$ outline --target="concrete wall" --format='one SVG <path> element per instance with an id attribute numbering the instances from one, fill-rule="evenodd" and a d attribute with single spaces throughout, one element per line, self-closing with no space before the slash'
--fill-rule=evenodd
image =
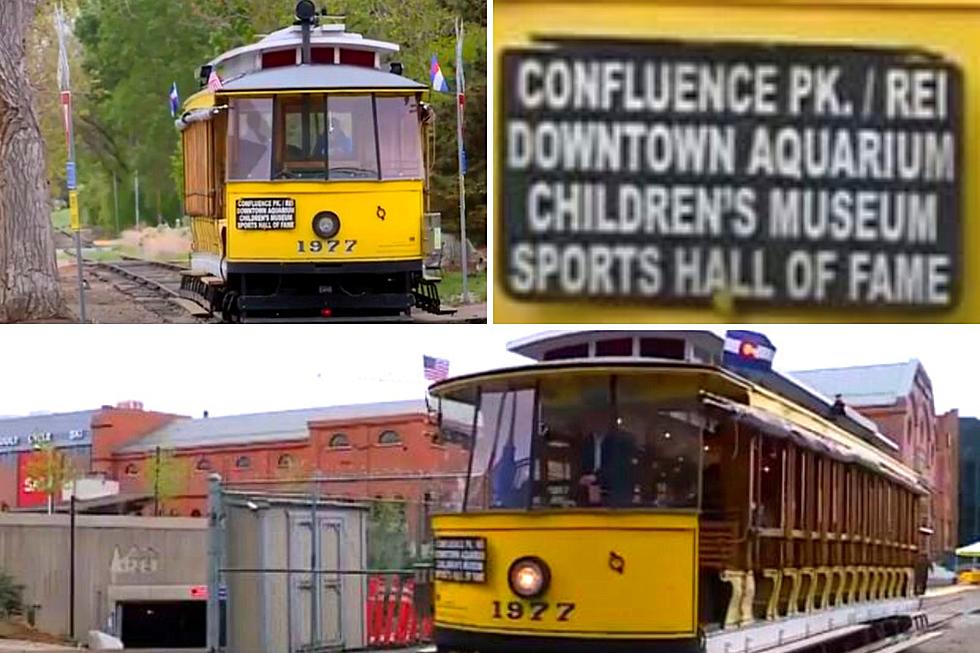
<path id="1" fill-rule="evenodd" d="M 76 579 L 75 630 L 77 638 L 90 629 L 107 629 L 114 600 L 191 599 L 190 587 L 206 583 L 207 530 L 205 519 L 116 516 L 78 516 L 76 535 Z M 25 586 L 25 603 L 40 605 L 37 626 L 44 631 L 60 635 L 69 633 L 69 516 L 63 515 L 14 514 L 0 514 L 0 566 Z"/>

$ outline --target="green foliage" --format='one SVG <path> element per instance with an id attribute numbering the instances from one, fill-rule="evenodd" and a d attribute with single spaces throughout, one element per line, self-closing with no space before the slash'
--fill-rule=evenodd
<path id="1" fill-rule="evenodd" d="M 145 491 L 156 498 L 159 509 L 158 514 L 163 514 L 163 507 L 166 502 L 184 493 L 187 485 L 189 469 L 185 461 L 176 457 L 175 452 L 171 450 L 161 450 L 146 462 Z"/>
<path id="2" fill-rule="evenodd" d="M 254 41 L 258 36 L 291 24 L 294 0 L 79 0 L 75 27 L 78 67 L 72 78 L 76 93 L 75 119 L 81 204 L 93 222 L 110 232 L 116 230 L 112 177 L 117 177 L 121 229 L 135 223 L 134 175 L 139 171 L 142 223 L 173 222 L 181 213 L 182 176 L 179 137 L 170 115 L 167 96 L 175 80 L 183 99 L 198 89 L 197 70 L 220 52 Z M 468 235 L 478 246 L 486 242 L 486 3 L 479 0 L 406 0 L 396 3 L 378 0 L 350 0 L 325 4 L 331 13 L 345 13 L 348 30 L 401 45 L 398 57 L 409 77 L 427 83 L 430 56 L 437 54 L 448 79 L 455 80 L 454 16 L 461 15 L 466 24 L 464 56 L 467 82 L 465 142 L 468 156 L 467 197 Z M 451 94 L 432 93 L 430 100 L 437 113 L 432 210 L 442 212 L 444 229 L 458 230 L 458 204 L 455 99 Z M 55 89 L 44 96 L 54 110 L 47 112 L 46 135 L 54 194 L 63 195 L 64 139 L 60 138 Z"/>
<path id="3" fill-rule="evenodd" d="M 23 612 L 23 594 L 24 586 L 16 582 L 12 575 L 0 569 L 0 616 L 5 617 Z"/>
<path id="4" fill-rule="evenodd" d="M 462 271 L 444 272 L 439 287 L 440 296 L 447 299 L 451 299 L 462 295 Z M 468 276 L 467 281 L 468 290 L 472 301 L 479 302 L 486 301 L 487 293 L 487 276 L 486 272 L 476 273 L 471 272 Z"/>
<path id="5" fill-rule="evenodd" d="M 403 569 L 409 562 L 408 541 L 405 503 L 378 500 L 372 503 L 369 517 L 367 538 L 368 548 L 368 565 L 370 569 Z"/>

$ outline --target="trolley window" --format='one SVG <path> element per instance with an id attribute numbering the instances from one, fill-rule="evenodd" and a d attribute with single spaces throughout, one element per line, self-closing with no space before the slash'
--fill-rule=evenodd
<path id="1" fill-rule="evenodd" d="M 379 179 L 378 163 L 377 134 L 374 113 L 374 99 L 370 96 L 335 96 L 328 99 L 328 134 L 321 136 L 321 143 L 328 143 L 327 157 L 330 180 L 357 179 Z"/>
<path id="2" fill-rule="evenodd" d="M 384 96 L 376 96 L 382 179 L 423 179 L 423 165 L 418 101 L 415 97 L 403 96 L 398 97 Z"/>
<path id="3" fill-rule="evenodd" d="M 476 414 L 466 443 L 472 449 L 466 499 L 466 509 L 589 508 L 632 508 L 697 509 L 700 503 L 703 432 L 712 427 L 695 397 L 682 396 L 652 382 L 648 376 L 572 375 L 567 377 L 542 379 L 532 386 L 480 389 Z"/>
<path id="4" fill-rule="evenodd" d="M 277 100 L 276 129 L 276 158 L 277 164 L 274 179 L 326 179 L 326 146 L 324 140 L 326 132 L 326 98 L 322 95 L 306 95 L 293 97 L 282 97 Z"/>
<path id="5" fill-rule="evenodd" d="M 272 124 L 273 102 L 271 98 L 231 99 L 228 126 L 228 179 L 232 181 L 266 181 L 270 179 L 271 163 Z"/>
<path id="6" fill-rule="evenodd" d="M 413 96 L 337 95 L 310 95 L 280 96 L 276 101 L 274 140 L 275 162 L 271 177 L 276 180 L 332 180 L 422 179 L 423 173 L 421 133 L 418 100 Z"/>

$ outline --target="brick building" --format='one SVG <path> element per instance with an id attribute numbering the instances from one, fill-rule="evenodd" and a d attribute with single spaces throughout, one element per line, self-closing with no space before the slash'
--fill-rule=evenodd
<path id="1" fill-rule="evenodd" d="M 23 472 L 38 443 L 52 442 L 71 458 L 75 473 L 85 477 L 99 477 L 120 483 L 118 496 L 106 498 L 101 511 L 152 514 L 155 509 L 170 516 L 199 516 L 205 513 L 208 478 L 214 471 L 232 486 L 290 489 L 319 472 L 322 494 L 355 499 L 384 498 L 419 504 L 459 495 L 468 455 L 460 446 L 439 443 L 437 428 L 423 400 L 376 403 L 196 419 L 144 410 L 135 402 L 90 411 L 0 419 L 0 509 L 41 510 L 47 501 L 43 493 L 34 490 Z M 156 507 L 151 469 L 158 453 L 176 461 L 169 464 L 178 490 Z"/>
<path id="2" fill-rule="evenodd" d="M 791 373 L 796 378 L 830 398 L 840 395 L 844 402 L 875 422 L 883 433 L 899 445 L 898 455 L 902 461 L 920 473 L 931 488 L 931 497 L 923 504 L 923 521 L 921 528 L 928 546 L 930 558 L 934 560 L 948 559 L 957 545 L 959 465 L 958 461 L 959 421 L 957 410 L 936 416 L 931 382 L 921 362 L 913 359 L 903 363 L 801 371 Z"/>
<path id="3" fill-rule="evenodd" d="M 255 414 L 175 420 L 144 437 L 118 448 L 111 457 L 111 476 L 119 480 L 122 493 L 152 493 L 150 474 L 157 452 L 172 452 L 184 480 L 182 493 L 165 501 L 162 511 L 169 515 L 196 516 L 205 512 L 208 477 L 216 472 L 228 483 L 240 487 L 288 488 L 318 472 L 322 478 L 321 489 L 324 495 L 356 499 L 379 498 L 401 499 L 416 503 L 438 491 L 439 486 L 458 483 L 457 476 L 465 472 L 468 457 L 462 448 L 440 444 L 424 401 L 418 400 L 339 406 Z"/>
<path id="4" fill-rule="evenodd" d="M 42 506 L 46 504 L 46 496 L 37 490 L 25 472 L 37 446 L 50 443 L 67 455 L 76 474 L 86 476 L 106 472 L 106 463 L 114 447 L 141 437 L 179 416 L 143 410 L 142 405 L 136 402 L 126 402 L 115 407 L 105 406 L 98 409 L 65 413 L 33 415 L 0 419 L 0 509 L 9 510 Z"/>

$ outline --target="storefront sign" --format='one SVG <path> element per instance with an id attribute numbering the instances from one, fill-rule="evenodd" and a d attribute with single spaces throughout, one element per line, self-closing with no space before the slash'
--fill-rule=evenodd
<path id="1" fill-rule="evenodd" d="M 91 437 L 91 431 L 87 429 L 73 429 L 68 431 L 58 432 L 42 430 L 39 429 L 28 433 L 0 436 L 0 454 L 12 451 L 29 451 L 35 449 L 39 446 L 51 443 L 57 446 L 76 446 L 89 444 Z"/>
<path id="2" fill-rule="evenodd" d="M 879 307 L 944 309 L 956 304 L 961 283 L 962 74 L 954 64 L 922 51 L 825 46 L 695 43 L 606 39 L 547 40 L 502 52 L 504 92 L 501 154 L 506 282 L 512 296 L 531 299 L 601 297 L 643 303 L 706 305 L 723 297 L 736 303 L 782 307 Z"/>

